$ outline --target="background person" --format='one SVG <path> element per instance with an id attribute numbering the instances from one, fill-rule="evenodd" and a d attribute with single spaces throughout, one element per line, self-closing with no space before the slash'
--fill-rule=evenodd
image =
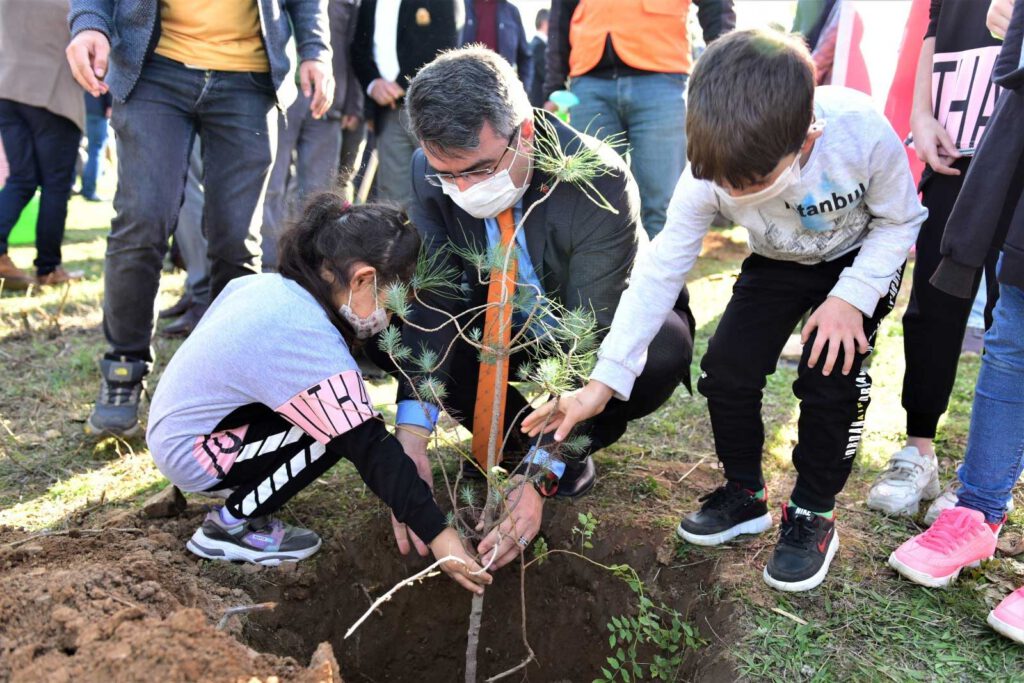
<path id="1" fill-rule="evenodd" d="M 615 136 L 621 146 L 618 151 L 627 156 L 640 191 L 643 228 L 654 238 L 665 224 L 666 210 L 674 187 L 686 163 L 686 86 L 693 63 L 687 28 L 690 0 L 670 0 L 654 3 L 638 0 L 554 0 L 551 6 L 545 97 L 567 86 L 581 100 L 571 111 L 573 126 L 603 139 Z M 698 0 L 697 6 L 706 44 L 735 27 L 733 0 Z"/>
<path id="2" fill-rule="evenodd" d="M 57 285 L 81 278 L 82 272 L 69 272 L 63 268 L 61 248 L 64 235 L 68 201 L 74 180 L 76 160 L 85 120 L 83 99 L 62 56 L 68 35 L 65 21 L 67 0 L 4 0 L 0 5 L 0 127 L 4 149 L 9 165 L 9 174 L 0 192 L 0 277 L 4 289 L 24 289 L 32 284 Z M 18 268 L 8 254 L 7 239 L 37 189 L 41 190 L 36 236 L 35 277 Z"/>
<path id="3" fill-rule="evenodd" d="M 283 9 L 277 0 L 225 0 L 214 4 L 197 0 L 172 0 L 114 4 L 106 0 L 72 0 L 69 20 L 73 37 L 65 52 L 76 80 L 95 97 L 109 90 L 115 100 L 112 123 L 118 137 L 118 185 L 106 253 L 103 326 L 109 347 L 100 363 L 100 392 L 85 429 L 94 434 L 130 435 L 138 431 L 138 409 L 143 380 L 153 361 L 154 306 L 165 252 L 181 206 L 192 145 L 197 135 L 202 141 L 205 196 L 203 220 L 209 245 L 211 296 L 215 298 L 231 279 L 260 271 L 259 229 L 262 219 L 262 199 L 276 144 L 277 107 L 288 108 L 297 92 L 286 47 L 294 29 L 299 61 L 299 81 L 317 117 L 326 113 L 333 93 L 326 13 L 320 0 L 288 0 Z"/>

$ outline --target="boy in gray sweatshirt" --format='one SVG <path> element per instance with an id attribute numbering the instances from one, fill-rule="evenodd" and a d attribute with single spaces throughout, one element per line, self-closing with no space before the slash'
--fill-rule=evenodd
<path id="1" fill-rule="evenodd" d="M 901 141 L 867 96 L 841 87 L 814 87 L 814 65 L 803 43 L 779 32 L 758 30 L 734 32 L 707 48 L 691 78 L 687 123 L 689 167 L 679 181 L 669 207 L 666 227 L 639 258 L 587 387 L 544 406 L 524 421 L 523 429 L 536 434 L 545 424 L 563 439 L 573 425 L 600 412 L 611 397 L 627 398 L 645 362 L 646 350 L 694 264 L 712 220 L 718 212 L 747 229 L 753 254 L 744 261 L 730 300 L 702 361 L 698 390 L 707 397 L 717 454 L 723 465 L 726 483 L 701 499 L 702 507 L 683 518 L 677 533 L 692 544 L 717 545 L 743 534 L 766 532 L 772 525 L 761 467 L 765 431 L 760 414 L 762 391 L 789 335 L 805 314 L 814 311 L 800 334 L 805 345 L 793 389 L 800 402 L 799 441 L 792 455 L 799 478 L 782 511 L 780 540 L 763 573 L 767 584 L 784 591 L 804 591 L 821 584 L 838 546 L 833 513 L 836 497 L 848 478 L 863 428 L 872 380 L 862 368 L 880 322 L 895 303 L 907 254 L 927 213 L 920 204 Z"/>

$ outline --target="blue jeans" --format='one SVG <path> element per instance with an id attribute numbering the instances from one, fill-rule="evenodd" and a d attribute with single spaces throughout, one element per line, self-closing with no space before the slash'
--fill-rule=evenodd
<path id="1" fill-rule="evenodd" d="M 572 79 L 570 89 L 581 100 L 571 111 L 572 126 L 603 139 L 616 134 L 623 139 L 623 145 L 617 149 L 622 155 L 628 151 L 630 167 L 639 187 L 642 224 L 652 239 L 664 226 L 668 204 L 686 162 L 686 137 L 685 132 L 687 75 L 653 73 L 648 75 L 607 78 L 584 76 Z"/>
<path id="2" fill-rule="evenodd" d="M 1002 520 L 1013 487 L 1024 469 L 1024 290 L 1001 283 L 999 299 L 993 312 L 993 323 L 985 337 L 985 350 L 976 387 L 967 449 L 963 465 L 958 469 L 961 482 L 958 505 L 983 512 L 987 521 L 994 523 Z"/>
<path id="3" fill-rule="evenodd" d="M 196 134 L 201 138 L 205 192 L 202 223 L 207 234 L 212 298 L 233 278 L 260 272 L 259 236 L 262 219 L 262 201 L 276 144 L 277 114 L 274 91 L 269 73 L 229 72 L 194 69 L 155 54 L 143 67 L 138 83 L 126 103 L 114 105 L 111 123 L 117 135 L 119 184 L 114 200 L 115 215 L 106 250 L 103 328 L 112 354 L 147 361 L 152 359 L 150 344 L 154 327 L 156 298 L 163 259 L 183 201 L 190 154 Z"/>
<path id="4" fill-rule="evenodd" d="M 87 151 L 88 155 L 81 174 L 81 195 L 88 197 L 95 197 L 101 157 L 106 146 L 109 130 L 109 123 L 107 118 L 101 115 L 87 114 L 86 121 Z"/>
<path id="5" fill-rule="evenodd" d="M 71 192 L 81 131 L 72 121 L 42 108 L 0 98 L 0 134 L 10 169 L 9 177 L 0 192 L 0 255 L 7 253 L 7 240 L 22 212 L 37 190 L 41 188 L 40 205 L 36 228 L 37 257 L 34 263 L 38 275 L 50 274 L 62 261 L 61 246 L 64 234 L 68 200 Z"/>

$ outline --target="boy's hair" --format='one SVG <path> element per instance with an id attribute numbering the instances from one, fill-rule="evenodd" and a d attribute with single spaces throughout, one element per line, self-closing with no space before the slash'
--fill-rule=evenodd
<path id="1" fill-rule="evenodd" d="M 801 37 L 773 30 L 755 29 L 729 33 L 712 43 L 700 57 L 692 74 L 687 102 L 687 154 L 694 177 L 721 184 L 726 180 L 732 187 L 741 188 L 770 174 L 784 156 L 799 151 L 804 142 L 813 119 L 813 99 L 815 84 L 815 66 Z"/>
<path id="2" fill-rule="evenodd" d="M 307 202 L 300 218 L 288 228 L 280 238 L 278 271 L 282 276 L 295 281 L 313 295 L 350 346 L 356 341 L 355 333 L 350 324 L 340 316 L 332 298 L 332 286 L 321 277 L 321 268 L 328 268 L 339 284 L 347 287 L 354 265 L 364 263 L 376 268 L 378 287 L 394 282 L 408 283 L 414 274 L 421 243 L 420 237 L 403 210 L 384 204 L 367 204 L 354 206 L 335 193 L 323 192 L 315 195 Z"/>
<path id="3" fill-rule="evenodd" d="M 537 12 L 535 20 L 535 28 L 539 30 L 544 23 L 549 21 L 549 9 L 543 8 Z"/>

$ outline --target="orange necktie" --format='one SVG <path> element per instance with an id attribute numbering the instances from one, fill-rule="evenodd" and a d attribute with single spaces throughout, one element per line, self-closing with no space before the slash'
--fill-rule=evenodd
<path id="1" fill-rule="evenodd" d="M 517 270 L 517 258 L 509 258 L 509 268 L 504 272 L 497 268 L 491 272 L 487 298 L 482 343 L 494 351 L 484 350 L 479 375 L 473 422 L 472 454 L 483 470 L 488 471 L 487 455 L 491 433 L 493 412 L 495 408 L 495 391 L 499 392 L 498 401 L 498 424 L 496 464 L 502 460 L 501 446 L 504 434 L 504 418 L 508 377 L 508 348 L 511 340 L 512 314 L 512 300 L 515 293 Z M 513 248 L 515 229 L 513 211 L 510 207 L 497 216 L 502 254 Z M 503 285 L 506 289 L 508 300 L 501 306 Z"/>

